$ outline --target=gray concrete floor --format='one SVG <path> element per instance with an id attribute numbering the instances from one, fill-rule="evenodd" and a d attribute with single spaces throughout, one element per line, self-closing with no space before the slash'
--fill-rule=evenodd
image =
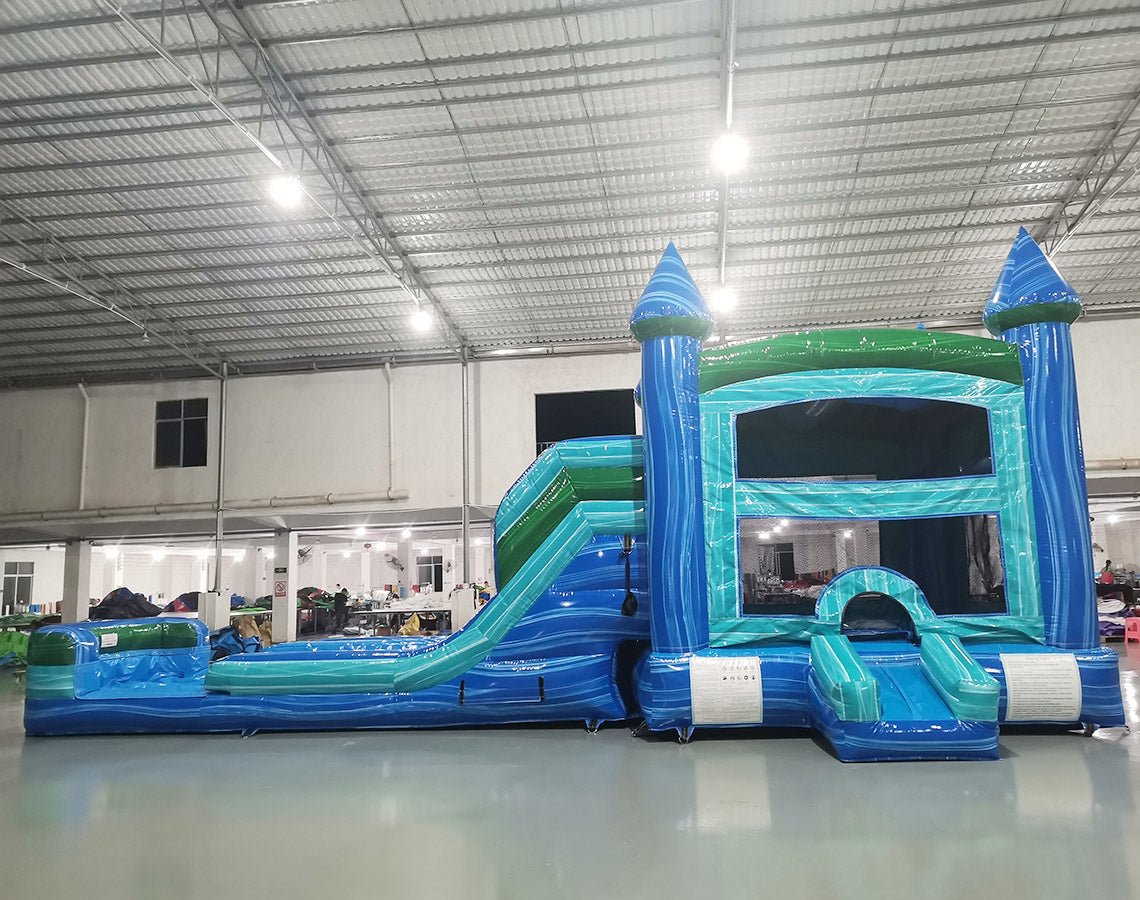
<path id="1" fill-rule="evenodd" d="M 21 728 L 22 686 L 10 675 L 0 676 L 0 896 L 7 898 L 360 897 L 536 898 L 563 897 L 803 898 L 1140 897 L 1140 648 L 1124 653 L 1124 689 L 1133 733 L 1003 735 L 999 762 L 841 765 L 808 735 L 705 738 L 683 748 L 672 742 L 637 740 L 617 726 L 592 737 L 578 728 L 284 735 L 25 739 Z"/>

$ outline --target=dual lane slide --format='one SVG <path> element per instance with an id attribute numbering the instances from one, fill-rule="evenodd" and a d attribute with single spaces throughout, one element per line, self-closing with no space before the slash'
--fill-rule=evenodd
<path id="1" fill-rule="evenodd" d="M 998 720 L 1000 685 L 964 648 L 956 637 L 937 633 L 924 635 L 920 647 L 901 641 L 872 641 L 853 643 L 844 634 L 812 637 L 809 700 L 812 723 L 822 732 L 845 761 L 921 758 L 944 754 L 947 759 L 996 758 L 998 753 Z"/>

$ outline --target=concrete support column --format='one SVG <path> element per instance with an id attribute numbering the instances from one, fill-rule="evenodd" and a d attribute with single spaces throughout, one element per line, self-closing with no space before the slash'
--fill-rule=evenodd
<path id="1" fill-rule="evenodd" d="M 332 587 L 328 582 L 327 568 L 328 558 L 328 554 L 325 549 L 319 548 L 313 552 L 312 558 L 314 567 L 313 576 L 313 585 L 323 589 L 328 590 Z"/>
<path id="2" fill-rule="evenodd" d="M 370 592 L 372 589 L 372 558 L 373 554 L 370 551 L 362 549 L 359 554 L 360 567 L 359 591 Z"/>
<path id="3" fill-rule="evenodd" d="M 65 545 L 63 594 L 61 608 L 61 620 L 65 623 L 73 623 L 88 620 L 91 583 L 91 547 L 88 541 L 70 541 Z"/>
<path id="4" fill-rule="evenodd" d="M 272 587 L 272 634 L 274 643 L 282 643 L 297 640 L 297 608 L 296 595 L 299 587 L 297 572 L 297 556 L 298 542 L 296 533 L 289 531 L 283 531 L 275 533 Z"/>
<path id="5" fill-rule="evenodd" d="M 849 539 L 844 537 L 844 533 L 841 531 L 834 537 L 836 562 L 835 569 L 837 574 L 842 572 L 851 566 L 850 558 L 848 553 Z"/>
<path id="6" fill-rule="evenodd" d="M 400 573 L 400 585 L 410 590 L 416 579 L 416 562 L 414 546 L 410 539 L 398 543 L 396 556 L 403 569 Z"/>
<path id="7" fill-rule="evenodd" d="M 198 618 L 205 623 L 211 633 L 229 625 L 229 601 L 227 592 L 207 591 L 199 594 L 199 605 Z"/>

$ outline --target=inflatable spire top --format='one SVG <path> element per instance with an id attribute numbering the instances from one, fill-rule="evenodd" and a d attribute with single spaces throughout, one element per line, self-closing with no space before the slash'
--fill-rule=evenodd
<path id="1" fill-rule="evenodd" d="M 1044 322 L 1073 322 L 1079 317 L 1082 307 L 1077 293 L 1053 265 L 1026 229 L 1021 227 L 983 314 L 985 323 L 992 334 L 997 335 L 1022 325 Z"/>
<path id="2" fill-rule="evenodd" d="M 690 336 L 702 341 L 711 334 L 713 327 L 712 317 L 703 298 L 674 245 L 671 241 L 665 250 L 630 319 L 630 329 L 639 342 L 666 335 Z"/>

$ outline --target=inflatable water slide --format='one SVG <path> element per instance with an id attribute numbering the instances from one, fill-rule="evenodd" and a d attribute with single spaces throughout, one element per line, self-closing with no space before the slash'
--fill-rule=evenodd
<path id="1" fill-rule="evenodd" d="M 51 626 L 34 633 L 29 650 L 25 730 L 34 735 L 400 728 L 566 721 L 633 722 L 689 740 L 699 728 L 816 728 L 844 760 L 995 759 L 1003 724 L 1123 725 L 1117 656 L 1098 645 L 1087 505 L 1069 330 L 1081 310 L 1079 298 L 1023 229 L 984 311 L 993 339 L 906 329 L 808 331 L 700 350 L 713 325 L 703 299 L 675 248 L 669 245 L 633 313 L 630 330 L 642 346 L 642 435 L 563 442 L 545 451 L 506 494 L 495 517 L 496 594 L 462 630 L 441 638 L 336 639 L 291 643 L 210 663 L 206 628 L 194 619 L 150 619 Z"/>

